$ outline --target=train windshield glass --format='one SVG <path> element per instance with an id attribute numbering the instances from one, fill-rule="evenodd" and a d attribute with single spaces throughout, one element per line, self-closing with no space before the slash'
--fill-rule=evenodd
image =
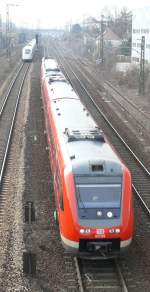
<path id="1" fill-rule="evenodd" d="M 26 49 L 25 52 L 26 54 L 30 54 L 31 50 L 30 49 Z"/>
<path id="2" fill-rule="evenodd" d="M 79 208 L 100 208 L 98 207 L 105 208 L 110 208 L 108 207 L 115 208 L 120 208 L 121 196 L 121 184 L 104 184 L 86 185 L 82 184 L 80 185 L 76 185 L 77 189 L 78 204 Z"/>

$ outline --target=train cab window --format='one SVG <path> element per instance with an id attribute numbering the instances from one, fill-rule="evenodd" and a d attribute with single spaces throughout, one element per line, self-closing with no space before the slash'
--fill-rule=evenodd
<path id="1" fill-rule="evenodd" d="M 121 200 L 121 196 L 122 188 L 121 184 L 83 184 L 79 185 L 76 185 L 77 191 L 78 203 L 79 209 L 82 208 L 109 208 L 111 205 L 111 208 L 120 208 Z"/>
<path id="2" fill-rule="evenodd" d="M 25 52 L 26 54 L 30 54 L 31 50 L 30 49 L 26 49 Z"/>

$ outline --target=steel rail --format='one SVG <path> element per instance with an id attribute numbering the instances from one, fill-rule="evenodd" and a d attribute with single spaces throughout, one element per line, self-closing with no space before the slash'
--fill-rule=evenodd
<path id="1" fill-rule="evenodd" d="M 148 134 L 146 135 L 149 135 L 149 127 L 147 127 L 147 123 L 142 123 L 144 122 L 139 121 L 138 116 L 132 111 L 135 110 L 137 111 L 138 115 L 140 114 L 149 121 L 150 119 L 150 117 L 145 112 L 140 109 L 131 101 L 125 96 L 118 91 L 109 81 L 104 81 L 104 85 L 99 84 L 99 86 L 103 86 L 103 89 L 108 92 L 109 95 L 110 93 L 112 103 L 116 103 L 120 106 L 124 113 L 127 112 L 131 119 L 132 118 L 134 117 L 134 122 L 137 122 L 139 127 L 142 132 L 147 128 Z M 82 62 L 80 60 L 76 59 L 74 60 L 74 56 L 73 54 L 69 52 L 69 53 L 72 57 L 72 59 L 74 62 L 75 64 L 76 70 L 80 70 L 78 69 L 80 67 Z M 98 92 L 99 92 L 99 88 L 97 88 L 97 80 L 93 79 L 95 78 L 87 72 L 83 66 L 82 69 L 85 73 L 87 76 L 87 74 L 89 75 L 88 79 L 93 80 L 94 83 Z M 114 92 L 118 94 L 119 98 L 123 100 L 120 100 L 120 101 L 113 96 L 113 99 L 112 96 L 113 92 L 109 92 L 106 86 L 111 88 Z M 127 109 L 123 102 L 126 101 L 130 107 L 130 109 Z M 65 54 L 64 47 L 63 49 L 63 50 Z M 79 65 L 79 66 L 77 65 L 78 63 Z M 81 73 L 80 71 L 78 72 Z"/>
<path id="2" fill-rule="evenodd" d="M 19 103 L 20 98 L 22 91 L 24 83 L 26 76 L 27 73 L 30 66 L 31 65 L 28 65 L 26 70 L 23 76 L 23 78 L 19 89 L 19 93 L 18 94 L 16 103 L 15 108 L 13 115 L 12 120 L 10 127 L 9 133 L 7 141 L 7 145 L 6 145 L 4 157 L 2 162 L 2 166 L 0 172 L 0 189 L 2 186 L 2 181 L 3 177 L 6 164 L 8 153 L 10 145 L 11 140 L 14 127 L 16 118 L 17 111 Z M 14 81 L 13 85 L 13 87 L 15 83 Z M 10 89 L 9 93 L 9 95 L 11 91 Z M 12 87 L 11 88 L 12 90 Z"/>
<path id="3" fill-rule="evenodd" d="M 137 197 L 140 201 L 140 202 L 150 217 L 150 210 L 144 201 L 141 195 L 138 191 L 134 184 L 132 184 L 132 187 L 137 196 Z"/>
<path id="4" fill-rule="evenodd" d="M 80 260 L 76 257 L 74 257 L 76 271 L 78 280 L 79 290 L 80 292 L 89 291 L 89 289 L 94 292 L 96 288 L 99 291 L 108 291 L 116 289 L 117 289 L 118 292 L 120 288 L 121 289 L 120 291 L 124 292 L 128 292 L 128 288 L 117 259 L 114 259 L 110 261 L 108 259 L 107 264 L 106 266 L 103 261 L 93 261 L 81 259 Z M 82 266 L 82 273 L 80 272 L 81 268 L 81 264 Z M 89 280 L 90 282 L 90 287 L 89 284 Z M 95 267 L 95 271 L 93 270 Z M 113 276 L 112 278 L 112 274 L 113 272 Z M 113 282 L 116 281 L 115 283 Z"/>
<path id="5" fill-rule="evenodd" d="M 104 81 L 104 86 L 105 84 L 107 85 L 115 91 L 122 99 L 127 101 L 128 103 L 129 104 L 135 109 L 143 115 L 149 120 L 150 120 L 150 116 L 141 109 L 133 102 L 128 98 L 122 94 L 119 90 L 115 88 L 113 84 L 110 81 L 106 80 L 108 81 Z M 80 64 L 82 63 L 78 60 L 80 59 L 75 59 L 75 62 L 79 64 Z M 75 58 L 73 54 L 71 53 L 69 51 L 69 54 L 71 54 L 72 58 Z M 127 109 L 123 106 L 121 107 L 124 108 L 125 111 Z M 65 51 L 63 47 L 64 53 Z M 105 90 L 105 87 L 104 88 Z"/>
<path id="6" fill-rule="evenodd" d="M 5 96 L 3 101 L 2 104 L 0 111 L 0 117 L 1 117 L 6 104 L 10 94 L 13 87 L 20 72 L 24 65 L 24 63 L 22 63 L 14 78 L 11 82 L 7 93 L 6 96 Z"/>
<path id="7" fill-rule="evenodd" d="M 114 87 L 107 84 L 106 82 L 104 82 L 104 87 L 103 87 L 106 92 L 108 92 L 109 96 L 108 98 L 111 98 L 112 105 L 115 103 L 120 106 L 121 110 L 125 113 L 127 113 L 129 117 L 133 119 L 134 117 L 134 123 L 137 123 L 139 130 L 146 134 L 146 129 L 148 133 L 147 136 L 149 136 L 150 127 L 149 126 L 149 120 L 150 118 L 141 110 L 124 96 L 116 89 Z M 88 79 L 90 78 L 90 81 L 93 80 L 93 84 L 95 84 L 97 92 L 99 92 L 99 88 L 97 88 L 97 81 L 91 75 L 91 79 L 89 76 Z M 83 74 L 78 68 L 76 62 L 75 64 L 76 70 L 79 70 L 79 74 Z M 140 115 L 142 119 L 145 118 L 148 123 L 143 121 L 140 121 L 139 116 Z M 127 109 L 125 103 L 128 103 L 128 107 Z M 116 97 L 116 93 L 117 94 L 119 98 Z M 78 64 L 80 64 L 80 63 L 77 59 Z M 106 84 L 107 85 L 107 89 L 106 86 Z M 114 90 L 113 91 L 113 92 L 110 91 Z M 107 96 L 106 99 L 107 101 Z M 105 102 L 105 97 L 104 100 Z M 108 88 L 109 86 L 109 90 Z M 114 94 L 115 92 L 115 96 Z"/>
<path id="8" fill-rule="evenodd" d="M 80 292 L 84 292 L 83 284 L 82 281 L 82 277 L 81 277 L 79 265 L 77 257 L 74 257 L 74 261 L 77 275 L 78 280 L 79 290 Z"/>
<path id="9" fill-rule="evenodd" d="M 126 112 L 131 117 L 129 118 L 134 118 L 134 123 L 138 123 L 137 124 L 140 130 L 141 131 L 149 136 L 150 127 L 149 126 L 150 117 L 139 108 L 132 102 L 127 98 L 120 93 L 119 92 L 118 90 L 113 87 L 113 85 L 112 85 L 107 81 L 103 83 L 108 85 L 107 86 L 111 89 L 110 90 L 114 90 L 112 91 L 120 97 L 117 99 L 113 94 L 113 93 L 108 91 L 110 89 L 105 88 L 111 96 L 113 96 L 112 102 L 117 103 L 123 111 L 124 113 Z M 140 115 L 142 119 L 145 118 L 146 120 L 146 122 L 142 121 L 140 121 L 139 116 Z M 126 108 L 126 105 L 122 104 L 125 102 L 129 104 L 127 105 L 131 108 Z M 120 101 L 118 99 L 121 98 Z"/>
<path id="10" fill-rule="evenodd" d="M 148 114 L 144 112 L 144 111 L 139 108 L 137 108 L 139 107 L 135 105 L 137 104 L 135 104 L 125 96 L 117 89 L 113 86 L 115 85 L 112 85 L 110 81 L 105 81 L 104 84 L 105 84 L 112 88 L 118 95 L 122 97 L 122 99 L 124 99 L 134 108 L 142 114 L 148 119 L 150 120 L 150 116 L 148 116 Z"/>
<path id="11" fill-rule="evenodd" d="M 122 289 L 123 292 L 128 292 L 128 290 L 125 280 L 123 276 L 119 265 L 117 261 L 118 260 L 114 260 L 116 269 L 119 276 L 119 278 L 121 283 Z"/>
<path id="12" fill-rule="evenodd" d="M 135 109 L 143 115 L 149 120 L 150 120 L 150 116 L 141 109 L 133 102 L 128 98 L 122 94 L 119 90 L 114 87 L 114 86 L 110 81 L 106 80 L 105 82 L 104 80 L 104 86 L 105 84 L 107 85 L 115 91 L 122 99 L 127 101 L 128 103 L 129 104 Z M 78 64 L 76 63 L 80 64 L 83 62 L 79 61 L 80 57 L 79 59 L 75 59 L 75 63 Z M 69 54 L 73 57 L 71 58 L 75 58 L 75 57 L 72 52 L 69 52 Z M 124 108 L 125 111 L 127 109 L 123 106 L 121 107 Z M 64 53 L 65 53 L 64 47 L 63 49 Z M 94 79 L 92 75 L 91 77 Z M 103 88 L 107 90 L 105 87 Z M 61 50 L 62 52 L 62 49 Z"/>

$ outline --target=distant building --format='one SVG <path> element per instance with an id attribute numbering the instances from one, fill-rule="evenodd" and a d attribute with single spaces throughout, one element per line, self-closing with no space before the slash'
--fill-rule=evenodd
<path id="1" fill-rule="evenodd" d="M 134 62 L 139 63 L 140 61 L 141 46 L 141 42 L 142 36 L 145 36 L 145 60 L 148 62 L 146 63 L 150 63 L 150 7 L 144 7 L 146 8 L 137 9 L 133 11 L 132 24 L 132 49 L 131 56 L 132 62 Z"/>
<path id="2" fill-rule="evenodd" d="M 104 32 L 103 35 L 104 48 L 109 50 L 112 49 L 110 50 L 115 50 L 121 46 L 122 42 L 122 41 L 111 29 L 107 27 Z M 100 48 L 101 44 L 100 44 L 102 39 L 102 35 L 100 34 L 96 39 L 96 50 L 95 50 L 97 53 L 98 55 L 100 51 Z"/>
<path id="3" fill-rule="evenodd" d="M 117 48 L 121 45 L 122 41 L 110 28 L 106 28 L 106 29 L 103 34 L 103 38 L 105 46 L 105 47 L 109 47 L 107 48 L 112 47 Z M 97 44 L 98 46 L 98 44 L 101 40 L 101 35 L 99 35 L 96 40 Z"/>

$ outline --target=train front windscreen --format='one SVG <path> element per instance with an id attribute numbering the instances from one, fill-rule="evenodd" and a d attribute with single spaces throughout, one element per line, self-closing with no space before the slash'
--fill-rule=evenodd
<path id="1" fill-rule="evenodd" d="M 83 218 L 94 219 L 106 219 L 119 218 L 120 216 L 121 204 L 121 200 L 122 188 L 121 179 L 117 180 L 117 181 L 113 183 L 90 183 L 86 184 L 81 182 L 77 184 L 76 185 L 76 192 L 78 204 L 79 217 L 82 219 Z"/>

